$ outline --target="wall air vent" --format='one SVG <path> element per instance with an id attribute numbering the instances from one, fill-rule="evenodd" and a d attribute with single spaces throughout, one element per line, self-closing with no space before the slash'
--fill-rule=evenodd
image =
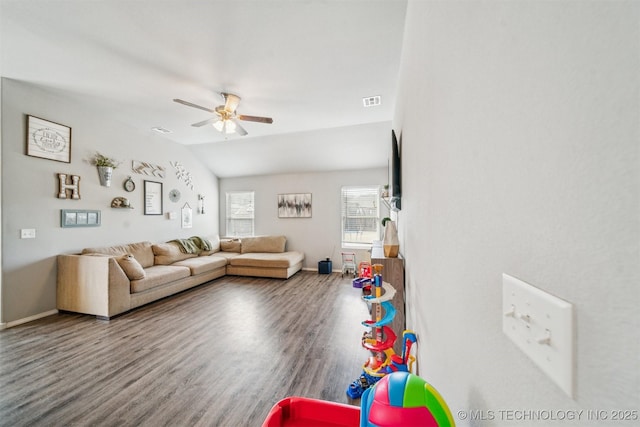
<path id="1" fill-rule="evenodd" d="M 381 97 L 378 95 L 374 96 L 372 96 L 363 98 L 363 101 L 364 107 L 370 107 L 377 106 L 381 105 Z"/>

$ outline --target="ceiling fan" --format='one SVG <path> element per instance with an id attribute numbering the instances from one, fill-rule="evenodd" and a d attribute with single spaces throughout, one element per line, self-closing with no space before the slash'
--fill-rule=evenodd
<path id="1" fill-rule="evenodd" d="M 192 124 L 195 127 L 200 127 L 211 123 L 215 129 L 222 133 L 230 134 L 235 132 L 243 136 L 249 133 L 240 125 L 239 120 L 271 124 L 273 120 L 272 118 L 237 114 L 236 110 L 241 99 L 239 96 L 228 93 L 221 93 L 226 104 L 218 106 L 213 109 L 208 108 L 179 99 L 173 99 L 173 101 L 181 104 L 216 114 L 216 116 L 206 120 Z"/>

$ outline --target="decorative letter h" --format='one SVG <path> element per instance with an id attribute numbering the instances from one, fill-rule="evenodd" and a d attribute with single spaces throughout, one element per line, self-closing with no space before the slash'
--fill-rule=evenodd
<path id="1" fill-rule="evenodd" d="M 80 199 L 79 186 L 80 176 L 75 175 L 71 175 L 72 184 L 67 184 L 66 182 L 67 174 L 58 173 L 59 183 L 59 189 L 58 198 L 65 199 L 67 198 L 67 190 L 71 190 L 72 194 L 71 199 Z"/>

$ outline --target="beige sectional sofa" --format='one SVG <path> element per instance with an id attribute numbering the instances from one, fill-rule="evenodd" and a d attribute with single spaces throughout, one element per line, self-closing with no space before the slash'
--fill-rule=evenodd
<path id="1" fill-rule="evenodd" d="M 298 251 L 285 251 L 286 238 L 282 236 L 260 236 L 238 240 L 221 240 L 216 237 L 205 239 L 205 244 L 196 249 L 190 241 L 174 241 L 162 243 L 141 242 L 107 247 L 85 248 L 81 254 L 58 255 L 57 306 L 58 310 L 90 314 L 106 319 L 153 301 L 210 281 L 228 274 L 258 277 L 280 278 L 285 279 L 302 269 L 304 254 Z"/>

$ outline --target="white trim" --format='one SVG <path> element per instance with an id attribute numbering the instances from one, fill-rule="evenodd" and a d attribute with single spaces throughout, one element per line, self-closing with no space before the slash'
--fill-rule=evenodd
<path id="1" fill-rule="evenodd" d="M 58 310 L 54 309 L 46 312 L 41 313 L 21 319 L 5 323 L 3 328 L 0 329 L 8 328 L 16 326 L 46 317 L 53 315 L 58 314 Z"/>

